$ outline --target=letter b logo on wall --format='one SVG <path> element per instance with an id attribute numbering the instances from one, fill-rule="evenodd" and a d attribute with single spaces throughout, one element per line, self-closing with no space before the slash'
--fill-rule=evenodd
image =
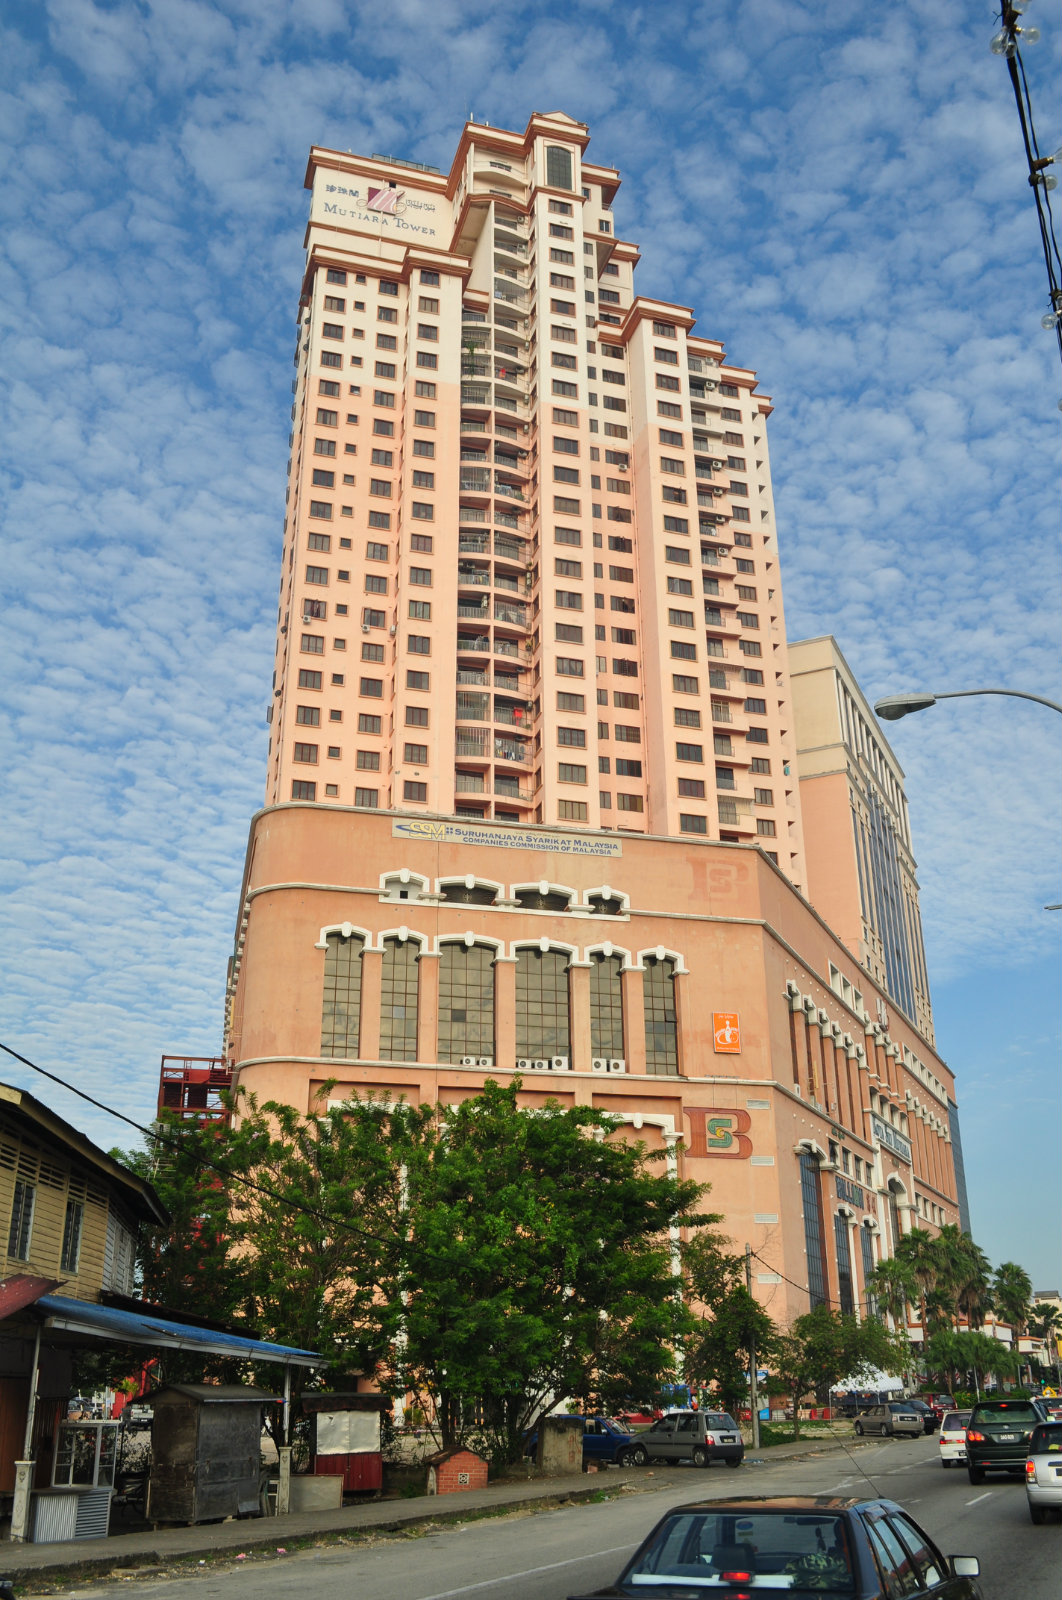
<path id="1" fill-rule="evenodd" d="M 690 1122 L 690 1136 L 687 1152 L 690 1156 L 702 1158 L 747 1159 L 751 1156 L 753 1147 L 751 1139 L 747 1135 L 752 1122 L 747 1111 L 734 1108 L 710 1108 L 685 1106 L 684 1111 Z"/>

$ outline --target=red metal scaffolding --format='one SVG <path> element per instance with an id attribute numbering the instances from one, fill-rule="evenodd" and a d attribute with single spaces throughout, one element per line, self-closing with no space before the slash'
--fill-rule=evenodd
<path id="1" fill-rule="evenodd" d="M 233 1072 L 223 1058 L 192 1058 L 164 1055 L 161 1060 L 158 1110 L 177 1114 L 184 1120 L 194 1120 L 205 1123 L 228 1122 L 230 1113 L 220 1099 L 221 1091 L 231 1089 Z"/>

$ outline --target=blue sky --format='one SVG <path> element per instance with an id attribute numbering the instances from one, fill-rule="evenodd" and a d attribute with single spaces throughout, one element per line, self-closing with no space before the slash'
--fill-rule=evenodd
<path id="1" fill-rule="evenodd" d="M 1058 696 L 1058 359 L 1053 337 L 1039 328 L 1047 287 L 1005 65 L 989 54 L 992 5 L 738 0 L 732 5 L 392 0 L 387 8 L 328 0 L 41 0 L 6 10 L 0 55 L 0 280 L 4 614 L 1 621 L 3 1037 L 20 1051 L 146 1120 L 163 1050 L 209 1054 L 219 1045 L 224 974 L 249 816 L 262 798 L 296 300 L 307 197 L 301 185 L 310 142 L 448 164 L 465 115 L 521 129 L 532 110 L 562 109 L 592 125 L 591 157 L 622 169 L 616 231 L 642 245 L 641 290 L 684 301 L 775 399 L 771 441 L 789 635 L 834 632 L 868 694 L 998 684 Z M 941 1050 L 958 1073 L 975 1234 L 993 1258 L 1024 1261 L 1039 1287 L 1060 1286 L 1058 1003 L 1059 870 L 1058 721 L 1047 709 L 987 698 L 949 704 L 895 726 L 891 738 L 907 777 Z M 1057 146 L 1062 23 L 1053 12 L 1026 58 L 1044 149 Z M 54 1105 L 103 1143 L 124 1142 L 120 1126 L 61 1095 Z"/>

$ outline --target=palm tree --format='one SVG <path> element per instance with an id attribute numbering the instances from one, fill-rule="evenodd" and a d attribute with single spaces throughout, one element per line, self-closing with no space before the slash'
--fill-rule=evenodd
<path id="1" fill-rule="evenodd" d="M 1058 1370 L 1059 1362 L 1059 1337 L 1062 1332 L 1062 1311 L 1059 1307 L 1049 1303 L 1037 1303 L 1033 1315 L 1029 1316 L 1027 1325 L 1029 1332 L 1045 1341 L 1045 1350 L 1049 1364 Z"/>
<path id="2" fill-rule="evenodd" d="M 992 1268 L 988 1257 L 969 1235 L 962 1235 L 962 1250 L 960 1270 L 956 1287 L 957 1310 L 966 1320 L 969 1328 L 975 1332 L 983 1326 L 987 1312 L 992 1309 Z"/>
<path id="3" fill-rule="evenodd" d="M 918 1285 L 923 1342 L 926 1336 L 927 1318 L 926 1297 L 930 1290 L 936 1288 L 938 1281 L 943 1275 L 941 1253 L 938 1248 L 937 1238 L 927 1230 L 915 1227 L 900 1239 L 895 1248 L 895 1258 L 908 1266 Z"/>
<path id="4" fill-rule="evenodd" d="M 919 1292 L 919 1286 L 914 1274 L 906 1262 L 895 1257 L 880 1261 L 872 1274 L 868 1287 L 878 1303 L 881 1310 L 891 1315 L 901 1328 L 906 1328 L 908 1303 L 913 1303 Z"/>
<path id="5" fill-rule="evenodd" d="M 1032 1284 L 1028 1275 L 1020 1265 L 1012 1262 L 1004 1262 L 999 1265 L 994 1274 L 993 1289 L 996 1308 L 1005 1321 L 1009 1323 L 1020 1333 L 1025 1326 L 1031 1309 Z"/>

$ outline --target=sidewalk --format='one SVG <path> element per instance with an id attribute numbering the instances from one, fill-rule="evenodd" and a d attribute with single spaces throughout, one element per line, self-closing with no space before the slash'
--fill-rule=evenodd
<path id="1" fill-rule="evenodd" d="M 523 1481 L 508 1479 L 478 1491 L 408 1500 L 372 1501 L 327 1512 L 310 1512 L 189 1527 L 178 1527 L 55 1544 L 0 1544 L 0 1577 L 11 1578 L 23 1588 L 35 1578 L 50 1582 L 105 1577 L 118 1570 L 164 1567 L 176 1561 L 272 1551 L 318 1536 L 394 1532 L 424 1524 L 460 1521 L 472 1514 L 529 1509 L 546 1502 L 581 1502 L 624 1485 L 640 1490 L 667 1486 L 676 1481 L 670 1474 L 689 1470 L 658 1463 L 649 1467 Z M 854 1441 L 815 1440 L 765 1447 L 749 1460 L 768 1463 L 838 1451 Z"/>

